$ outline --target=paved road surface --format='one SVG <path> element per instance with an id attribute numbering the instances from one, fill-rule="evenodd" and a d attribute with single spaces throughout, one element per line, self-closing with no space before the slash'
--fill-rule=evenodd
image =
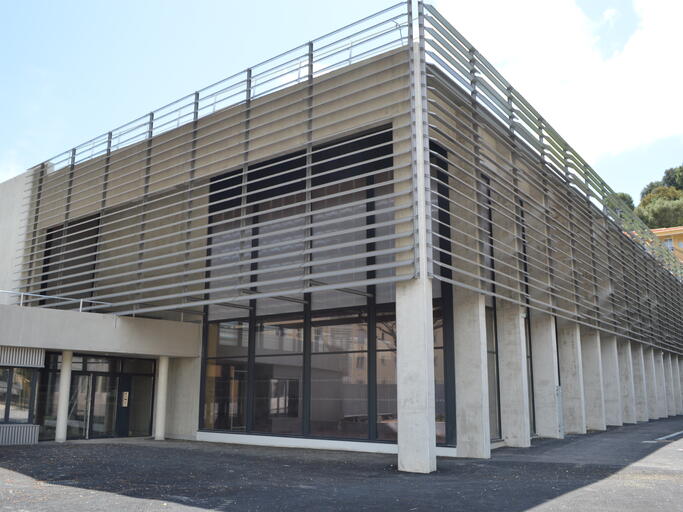
<path id="1" fill-rule="evenodd" d="M 683 430 L 683 416 L 561 440 L 536 440 L 532 449 L 496 449 L 490 461 L 439 459 L 439 471 L 429 476 L 397 473 L 394 456 L 236 446 L 182 441 L 120 440 L 73 442 L 62 445 L 43 443 L 31 447 L 0 447 L 0 511 L 163 511 L 182 512 L 202 510 L 302 510 L 491 511 L 647 511 L 683 512 L 683 435 L 658 442 L 654 439 Z"/>

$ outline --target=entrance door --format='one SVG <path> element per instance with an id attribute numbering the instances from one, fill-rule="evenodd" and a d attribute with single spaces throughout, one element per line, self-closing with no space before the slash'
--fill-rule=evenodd
<path id="1" fill-rule="evenodd" d="M 117 377 L 108 375 L 72 373 L 67 432 L 67 439 L 84 439 L 108 437 L 113 437 L 115 434 L 117 406 Z"/>
<path id="2" fill-rule="evenodd" d="M 92 397 L 91 418 L 88 438 L 114 437 L 115 433 L 117 410 L 117 377 L 108 375 L 98 375 L 96 374 L 92 376 L 92 384 L 91 389 Z"/>
<path id="3" fill-rule="evenodd" d="M 91 376 L 86 374 L 73 373 L 71 379 L 69 406 L 69 410 L 67 424 L 67 439 L 87 439 L 88 435 L 91 405 Z"/>

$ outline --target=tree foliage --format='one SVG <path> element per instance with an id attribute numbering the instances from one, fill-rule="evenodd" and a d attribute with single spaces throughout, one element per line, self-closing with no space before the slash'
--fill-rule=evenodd
<path id="1" fill-rule="evenodd" d="M 644 208 L 641 204 L 636 210 L 637 214 L 651 229 L 678 226 L 683 225 L 683 197 L 675 200 L 659 199 L 655 199 L 650 202 Z"/>
<path id="2" fill-rule="evenodd" d="M 650 193 L 654 189 L 658 187 L 663 186 L 663 184 L 661 180 L 657 181 L 654 181 L 649 183 L 645 186 L 641 192 L 641 197 L 640 195 L 641 200 Z"/>
<path id="3" fill-rule="evenodd" d="M 669 187 L 674 187 L 680 190 L 683 190 L 683 165 L 673 168 L 667 169 L 662 180 L 662 185 Z"/>
<path id="4" fill-rule="evenodd" d="M 631 195 L 627 193 L 619 192 L 620 193 L 615 193 L 615 196 L 619 198 L 624 203 L 632 210 L 636 209 L 635 208 L 634 202 L 632 197 Z"/>
<path id="5" fill-rule="evenodd" d="M 634 212 L 651 228 L 671 227 L 683 225 L 683 165 L 665 170 L 662 180 L 649 183 L 641 192 L 641 200 Z"/>

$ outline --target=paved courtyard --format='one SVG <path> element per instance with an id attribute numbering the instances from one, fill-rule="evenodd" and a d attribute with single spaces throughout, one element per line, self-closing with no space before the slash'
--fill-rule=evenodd
<path id="1" fill-rule="evenodd" d="M 118 440 L 70 442 L 63 445 L 44 443 L 30 447 L 0 447 L 0 511 L 105 511 L 304 510 L 517 511 L 683 511 L 683 434 L 656 440 L 683 430 L 683 417 L 678 417 L 581 436 L 570 436 L 563 441 L 536 440 L 532 449 L 498 449 L 490 461 L 439 459 L 439 471 L 431 475 L 402 474 L 395 469 L 395 456 L 234 446 L 184 441 Z"/>

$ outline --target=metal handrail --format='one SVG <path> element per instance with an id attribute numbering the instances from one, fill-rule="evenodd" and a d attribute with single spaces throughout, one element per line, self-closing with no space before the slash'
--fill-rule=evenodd
<path id="1" fill-rule="evenodd" d="M 74 303 L 79 302 L 79 312 L 83 311 L 84 303 L 98 304 L 111 306 L 113 304 L 106 302 L 81 298 L 73 298 L 61 296 L 55 296 L 38 294 L 32 293 L 7 290 L 0 290 L 0 294 L 5 294 L 19 296 L 19 306 L 24 306 L 24 297 L 27 296 L 39 298 L 61 300 L 67 302 L 64 304 Z"/>

